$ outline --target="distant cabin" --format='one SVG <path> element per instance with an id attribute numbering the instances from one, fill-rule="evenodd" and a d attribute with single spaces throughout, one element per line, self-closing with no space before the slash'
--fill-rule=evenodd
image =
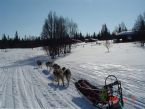
<path id="1" fill-rule="evenodd" d="M 116 39 L 115 37 L 116 42 L 128 42 L 135 41 L 137 34 L 136 36 L 136 32 L 132 31 L 124 31 L 116 34 Z"/>
<path id="2" fill-rule="evenodd" d="M 77 39 L 72 39 L 72 43 L 82 43 L 82 41 Z"/>
<path id="3" fill-rule="evenodd" d="M 85 43 L 92 42 L 97 42 L 99 40 L 92 38 L 88 38 L 90 39 L 85 39 Z"/>

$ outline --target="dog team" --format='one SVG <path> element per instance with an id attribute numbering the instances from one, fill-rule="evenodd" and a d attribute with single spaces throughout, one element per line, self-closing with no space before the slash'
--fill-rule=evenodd
<path id="1" fill-rule="evenodd" d="M 54 80 L 59 83 L 57 84 L 60 85 L 60 81 L 61 79 L 62 83 L 64 87 L 64 79 L 66 79 L 68 87 L 70 82 L 71 77 L 71 73 L 70 69 L 67 69 L 64 67 L 61 68 L 58 64 L 51 62 L 46 62 L 45 64 L 48 70 L 48 66 L 50 69 L 50 71 L 53 69 Z M 42 62 L 39 60 L 37 60 L 37 64 L 41 69 L 42 67 Z"/>

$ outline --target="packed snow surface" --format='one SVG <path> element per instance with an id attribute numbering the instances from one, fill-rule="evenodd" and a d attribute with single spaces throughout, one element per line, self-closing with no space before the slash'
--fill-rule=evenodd
<path id="1" fill-rule="evenodd" d="M 103 44 L 99 44 L 91 43 L 87 44 L 81 43 L 82 44 L 73 45 L 72 49 L 72 53 L 65 56 L 61 56 L 55 60 L 55 63 L 58 63 L 61 67 L 65 66 L 65 67 L 70 69 L 72 73 L 72 78 L 69 87 L 57 86 L 57 83 L 53 81 L 52 71 L 49 72 L 49 67 L 48 70 L 44 64 L 41 69 L 36 65 L 36 61 L 39 60 L 45 62 L 50 59 L 41 48 L 29 49 L 7 49 L 6 52 L 2 50 L 0 52 L 0 108 L 36 108 L 59 109 L 95 109 L 92 105 L 79 94 L 74 85 L 74 79 L 78 80 L 78 79 L 82 78 L 86 79 L 92 83 L 92 84 L 100 86 L 104 85 L 105 78 L 111 74 L 115 75 L 122 83 L 123 92 L 125 105 L 123 109 L 145 109 L 145 48 L 140 47 L 139 44 L 132 43 L 112 44 L 110 49 L 110 53 L 106 52 L 107 50 Z"/>

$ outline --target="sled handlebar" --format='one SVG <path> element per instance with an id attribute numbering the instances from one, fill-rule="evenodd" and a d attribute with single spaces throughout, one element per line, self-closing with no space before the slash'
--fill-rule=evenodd
<path id="1" fill-rule="evenodd" d="M 117 80 L 114 82 L 106 85 L 105 83 L 105 87 L 110 87 L 110 88 L 116 85 L 120 85 L 120 81 Z"/>

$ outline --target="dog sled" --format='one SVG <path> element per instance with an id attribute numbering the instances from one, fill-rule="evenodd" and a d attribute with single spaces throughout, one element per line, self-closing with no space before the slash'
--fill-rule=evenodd
<path id="1" fill-rule="evenodd" d="M 94 106 L 98 109 L 122 109 L 124 104 L 123 99 L 121 83 L 114 75 L 108 75 L 110 76 L 106 77 L 105 81 L 105 85 L 100 88 L 98 85 L 98 87 L 91 84 L 86 80 L 81 79 L 76 82 L 75 81 L 75 85 L 80 94 L 88 101 Z"/>

